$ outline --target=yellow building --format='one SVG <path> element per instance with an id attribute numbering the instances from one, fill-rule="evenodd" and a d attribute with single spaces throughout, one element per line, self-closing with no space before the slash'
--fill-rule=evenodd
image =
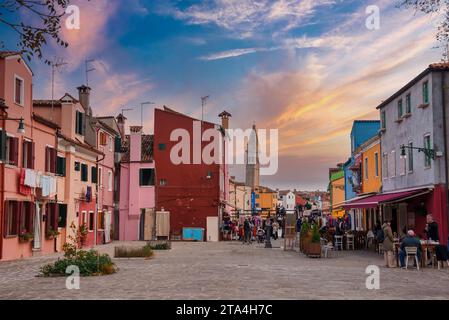
<path id="1" fill-rule="evenodd" d="M 264 220 L 270 215 L 272 218 L 276 214 L 277 198 L 277 192 L 269 188 L 263 187 L 259 187 L 256 191 L 256 208 L 260 211 L 260 215 Z"/>
<path id="2" fill-rule="evenodd" d="M 382 176 L 381 153 L 380 138 L 376 135 L 358 148 L 358 153 L 361 154 L 362 160 L 361 167 L 362 175 L 361 173 L 362 195 L 360 196 L 378 193 L 382 192 Z M 366 231 L 372 229 L 377 219 L 378 209 L 363 209 L 363 226 Z"/>
<path id="3" fill-rule="evenodd" d="M 341 206 L 345 203 L 345 191 L 344 170 L 340 169 L 330 169 L 330 182 L 329 186 L 330 198 L 330 209 L 333 217 L 336 218 L 343 217 L 345 213 L 345 209 Z"/>

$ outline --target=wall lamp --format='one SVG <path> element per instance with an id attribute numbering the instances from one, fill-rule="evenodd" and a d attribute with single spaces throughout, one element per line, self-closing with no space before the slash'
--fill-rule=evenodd
<path id="1" fill-rule="evenodd" d="M 22 118 L 0 118 L 0 120 L 4 120 L 19 121 L 19 124 L 17 132 L 19 134 L 25 134 L 25 128 L 24 119 Z"/>
<path id="2" fill-rule="evenodd" d="M 434 161 L 437 155 L 437 152 L 433 149 L 424 148 L 414 147 L 403 145 L 401 148 L 401 158 L 405 159 L 407 156 L 406 149 L 413 150 L 418 150 L 418 152 L 422 152 L 424 153 L 426 157 L 430 158 Z"/>

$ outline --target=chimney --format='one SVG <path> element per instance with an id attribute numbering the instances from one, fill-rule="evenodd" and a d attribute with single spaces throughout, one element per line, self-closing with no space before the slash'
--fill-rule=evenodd
<path id="1" fill-rule="evenodd" d="M 122 141 L 125 139 L 125 124 L 127 119 L 121 112 L 116 118 L 117 123 L 120 133 Z"/>
<path id="2" fill-rule="evenodd" d="M 222 119 L 222 126 L 225 130 L 229 129 L 229 118 L 233 116 L 229 113 L 230 112 L 224 111 L 218 116 Z"/>
<path id="3" fill-rule="evenodd" d="M 142 136 L 142 126 L 131 126 L 130 129 L 129 147 L 130 149 L 130 161 L 133 162 L 140 162 L 142 158 L 141 158 Z"/>
<path id="4" fill-rule="evenodd" d="M 92 116 L 92 112 L 90 104 L 90 94 L 91 88 L 84 85 L 83 85 L 79 87 L 78 86 L 79 100 L 81 104 L 84 108 L 89 116 Z"/>

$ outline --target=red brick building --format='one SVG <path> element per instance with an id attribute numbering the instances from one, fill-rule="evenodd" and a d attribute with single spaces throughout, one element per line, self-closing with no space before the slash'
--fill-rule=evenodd
<path id="1" fill-rule="evenodd" d="M 217 235 L 222 218 L 229 196 L 229 179 L 227 165 L 218 163 L 206 164 L 199 157 L 198 150 L 194 150 L 193 139 L 199 139 L 200 133 L 208 129 L 218 130 L 220 139 L 220 143 L 224 146 L 224 131 L 222 126 L 198 120 L 164 107 L 164 109 L 155 109 L 154 124 L 154 157 L 156 165 L 156 210 L 170 211 L 170 234 L 172 239 L 182 239 L 183 228 L 187 227 L 204 228 L 206 239 L 211 240 L 211 235 Z M 187 163 L 174 164 L 170 156 L 173 147 L 177 146 L 180 139 L 170 142 L 172 133 L 175 129 L 184 129 L 190 138 L 190 154 L 183 154 L 191 160 Z M 227 127 L 229 117 L 225 117 L 222 124 Z M 201 142 L 201 149 L 210 144 L 210 142 Z"/>

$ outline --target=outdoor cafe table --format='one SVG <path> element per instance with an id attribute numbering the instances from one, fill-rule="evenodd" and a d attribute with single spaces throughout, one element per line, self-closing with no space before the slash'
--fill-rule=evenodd
<path id="1" fill-rule="evenodd" d="M 422 251 L 421 258 L 421 267 L 423 268 L 427 266 L 427 252 L 431 252 L 431 257 L 435 252 L 435 248 L 440 244 L 436 243 L 433 243 L 421 242 L 421 247 Z M 396 251 L 395 252 L 397 265 L 398 267 L 400 266 L 399 257 L 399 252 L 401 244 L 396 242 L 395 243 L 395 247 Z"/>

